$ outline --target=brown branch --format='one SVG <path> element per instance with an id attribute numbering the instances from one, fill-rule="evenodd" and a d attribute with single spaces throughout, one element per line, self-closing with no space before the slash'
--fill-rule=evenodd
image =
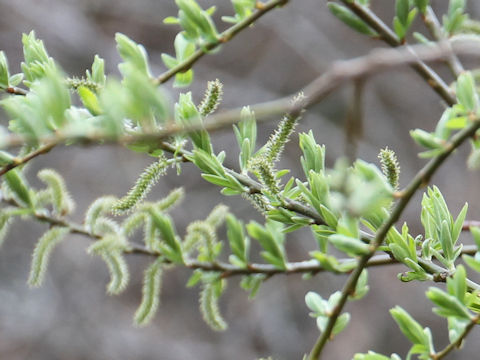
<path id="1" fill-rule="evenodd" d="M 389 217 L 379 229 L 376 234 L 374 239 L 371 243 L 371 252 L 361 257 L 357 266 L 348 279 L 342 290 L 342 294 L 337 304 L 333 310 L 330 316 L 325 329 L 317 340 L 310 353 L 309 360 L 314 360 L 319 359 L 321 353 L 326 343 L 330 337 L 334 326 L 344 307 L 350 295 L 354 290 L 361 274 L 370 259 L 383 242 L 388 232 L 398 219 L 413 196 L 421 186 L 427 184 L 436 171 L 451 154 L 457 148 L 466 140 L 475 134 L 480 127 L 480 119 L 477 118 L 467 127 L 453 136 L 449 144 L 442 153 L 430 160 L 416 175 L 407 187 L 401 193 L 401 197 L 394 207 Z"/>
<path id="2" fill-rule="evenodd" d="M 41 146 L 37 149 L 36 150 L 31 152 L 25 156 L 21 158 L 14 158 L 11 163 L 7 164 L 7 165 L 0 169 L 0 177 L 12 169 L 25 164 L 31 160 L 41 155 L 48 153 L 51 149 L 57 145 L 56 143 L 52 143 Z"/>
<path id="3" fill-rule="evenodd" d="M 223 32 L 219 35 L 217 40 L 206 45 L 202 48 L 197 50 L 188 58 L 179 64 L 159 76 L 155 79 L 155 83 L 158 84 L 164 83 L 178 73 L 184 72 L 188 70 L 201 58 L 208 52 L 231 40 L 237 34 L 250 26 L 258 19 L 270 11 L 278 6 L 282 6 L 288 3 L 289 0 L 272 0 L 266 3 L 258 2 L 257 9 L 252 14 Z"/>
<path id="4" fill-rule="evenodd" d="M 346 6 L 378 33 L 385 42 L 392 47 L 398 47 L 405 44 L 397 36 L 378 16 L 367 7 L 351 1 L 349 0 L 341 0 L 344 4 Z M 446 103 L 450 106 L 454 105 L 456 102 L 455 96 L 448 86 L 438 74 L 420 59 L 416 59 L 418 60 L 413 62 L 410 65 L 427 83 L 433 90 L 439 94 Z M 413 47 L 406 45 L 405 47 L 411 51 L 414 56 L 415 53 Z"/>

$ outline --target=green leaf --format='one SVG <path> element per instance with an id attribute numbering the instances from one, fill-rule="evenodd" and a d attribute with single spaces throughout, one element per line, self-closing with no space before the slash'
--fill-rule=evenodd
<path id="1" fill-rule="evenodd" d="M 284 241 L 284 236 L 278 226 L 268 226 L 274 222 L 266 224 L 268 225 L 264 227 L 252 220 L 247 226 L 247 230 L 250 236 L 259 241 L 260 244 L 265 251 L 261 253 L 265 259 L 272 264 L 282 269 L 286 269 L 286 259 L 283 241 Z"/>
<path id="2" fill-rule="evenodd" d="M 93 92 L 89 89 L 87 87 L 81 86 L 77 89 L 77 91 L 81 100 L 83 104 L 92 115 L 100 115 L 102 112 L 98 99 L 94 92 Z"/>
<path id="3" fill-rule="evenodd" d="M 424 147 L 428 149 L 443 149 L 444 144 L 443 140 L 438 138 L 433 134 L 432 134 L 420 129 L 415 129 L 417 130 L 412 130 L 411 129 L 410 134 L 414 141 L 418 143 L 419 145 Z"/>
<path id="4" fill-rule="evenodd" d="M 471 73 L 472 72 L 463 72 L 458 78 L 456 86 L 456 93 L 458 102 L 464 107 L 466 111 L 473 112 L 477 111 L 479 104 L 479 100 L 475 85 L 475 81 Z"/>
<path id="5" fill-rule="evenodd" d="M 465 295 L 467 291 L 466 278 L 466 271 L 463 265 L 458 265 L 456 269 L 455 274 L 451 277 L 447 278 L 447 287 L 448 293 L 456 297 L 461 303 L 465 303 Z"/>
<path id="6" fill-rule="evenodd" d="M 437 288 L 430 287 L 426 294 L 429 299 L 438 307 L 433 310 L 439 315 L 445 317 L 449 317 L 451 316 L 463 319 L 471 319 L 472 316 L 465 305 L 460 302 L 456 297 L 445 292 Z"/>
<path id="7" fill-rule="evenodd" d="M 233 214 L 229 214 L 226 218 L 227 224 L 227 236 L 232 251 L 236 258 L 246 267 L 248 262 L 248 254 L 249 250 L 250 242 L 249 238 L 245 234 L 243 222 L 237 219 Z"/>
<path id="8" fill-rule="evenodd" d="M 325 146 L 321 146 L 316 143 L 314 136 L 312 131 L 310 130 L 308 134 L 302 133 L 299 134 L 299 144 L 303 154 L 301 158 L 301 162 L 304 173 L 308 179 L 311 170 L 315 173 L 318 173 L 324 170 L 325 166 Z"/>
<path id="9" fill-rule="evenodd" d="M 332 14 L 338 18 L 347 25 L 358 32 L 370 36 L 378 36 L 377 32 L 372 29 L 360 18 L 345 6 L 335 3 L 329 2 L 327 5 Z"/>
<path id="10" fill-rule="evenodd" d="M 7 89 L 5 88 L 9 87 L 9 82 L 10 76 L 8 68 L 8 62 L 4 52 L 0 50 L 0 88 Z"/>
<path id="11" fill-rule="evenodd" d="M 329 242 L 333 244 L 337 249 L 346 253 L 352 256 L 365 255 L 370 253 L 371 251 L 370 245 L 363 243 L 361 240 L 343 235 L 338 234 L 334 234 L 328 238 Z"/>
<path id="12" fill-rule="evenodd" d="M 171 219 L 168 215 L 161 213 L 150 207 L 149 212 L 155 226 L 160 232 L 162 240 L 164 241 L 166 246 L 163 247 L 164 255 L 171 261 L 175 263 L 183 263 L 182 249 L 180 241 L 176 233 L 173 223 Z"/>
<path id="13" fill-rule="evenodd" d="M 115 33 L 115 39 L 117 43 L 117 49 L 120 55 L 125 62 L 130 63 L 138 70 L 142 72 L 145 75 L 149 77 L 151 76 L 148 63 L 148 59 L 147 54 L 145 48 L 141 45 L 136 43 L 125 35 L 120 33 Z M 125 77 L 126 74 L 122 72 L 122 64 L 118 67 Z"/>
<path id="14" fill-rule="evenodd" d="M 176 122 L 188 128 L 188 127 L 203 126 L 202 118 L 197 108 L 192 99 L 191 91 L 185 94 L 180 94 L 179 101 L 175 105 L 175 118 Z M 212 154 L 212 147 L 209 135 L 205 130 L 196 130 L 194 131 L 189 131 L 188 135 L 191 139 L 197 149 L 200 149 L 208 153 Z"/>
<path id="15" fill-rule="evenodd" d="M 86 74 L 88 79 L 92 81 L 101 86 L 103 86 L 104 85 L 106 81 L 106 77 L 104 71 L 104 60 L 97 55 L 95 55 L 93 64 L 92 65 L 92 71 L 91 73 L 87 70 Z"/>
<path id="16" fill-rule="evenodd" d="M 21 173 L 18 169 L 12 169 L 5 174 L 4 178 L 8 187 L 12 192 L 16 200 L 20 202 L 21 204 L 29 207 L 33 207 L 34 202 L 33 201 L 33 191 L 29 189 L 29 187 L 25 179 Z"/>
<path id="17" fill-rule="evenodd" d="M 417 344 L 422 345 L 426 347 L 428 346 L 428 338 L 420 324 L 411 317 L 404 309 L 399 306 L 394 307 L 396 308 L 390 310 L 391 315 L 397 323 L 399 327 L 402 332 L 413 344 Z"/>
<path id="18" fill-rule="evenodd" d="M 422 14 L 425 14 L 427 10 L 427 8 L 429 4 L 429 0 L 415 0 L 415 5 L 419 10 Z"/>

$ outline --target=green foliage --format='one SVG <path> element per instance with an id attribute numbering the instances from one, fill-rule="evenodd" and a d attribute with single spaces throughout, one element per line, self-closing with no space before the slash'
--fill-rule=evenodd
<path id="1" fill-rule="evenodd" d="M 407 34 L 408 31 L 416 16 L 417 12 L 417 8 L 415 7 L 410 10 L 410 6 L 411 0 L 396 0 L 396 9 L 395 16 L 393 21 L 394 29 L 398 37 L 403 40 Z M 422 8 L 425 7 L 421 4 Z"/>
<path id="2" fill-rule="evenodd" d="M 255 151 L 257 136 L 257 129 L 255 117 L 254 113 L 248 107 L 244 107 L 241 112 L 241 120 L 238 124 L 233 126 L 235 134 L 240 150 L 239 158 L 239 162 L 242 172 L 246 172 L 248 168 L 248 164 L 250 159 L 253 155 Z"/>
<path id="3" fill-rule="evenodd" d="M 354 30 L 362 34 L 370 36 L 378 36 L 378 34 L 372 29 L 360 18 L 354 13 L 346 7 L 342 5 L 333 2 L 329 2 L 328 7 L 332 14 Z"/>
<path id="4" fill-rule="evenodd" d="M 9 80 L 10 76 L 8 66 L 8 62 L 5 53 L 2 51 L 0 51 L 0 89 L 1 89 L 5 90 L 8 86 L 9 88 Z"/>
<path id="5" fill-rule="evenodd" d="M 243 20 L 252 14 L 255 8 L 256 2 L 255 0 L 231 0 L 233 7 L 235 11 L 235 16 L 222 16 L 222 20 L 226 22 L 235 24 Z"/>
<path id="6" fill-rule="evenodd" d="M 307 293 L 305 297 L 305 301 L 307 306 L 311 311 L 310 316 L 316 318 L 317 324 L 318 329 L 322 332 L 324 331 L 331 313 L 337 304 L 340 297 L 341 293 L 337 291 L 330 296 L 328 300 L 322 298 L 319 294 L 312 292 Z M 336 335 L 343 331 L 348 324 L 350 320 L 350 313 L 343 313 L 337 320 L 332 331 L 332 335 Z"/>
<path id="7" fill-rule="evenodd" d="M 224 330 L 228 327 L 220 313 L 219 300 L 230 277 L 241 276 L 240 286 L 254 299 L 264 281 L 277 274 L 303 274 L 305 280 L 320 272 L 351 274 L 344 288 L 324 298 L 310 291 L 304 299 L 321 334 L 308 360 L 318 359 L 325 343 L 345 329 L 352 317 L 343 308 L 347 301 L 362 299 L 370 289 L 366 266 L 399 262 L 403 268 L 399 281 L 446 281 L 446 290 L 431 286 L 425 294 L 433 302 L 433 311 L 447 321 L 450 344 L 438 353 L 434 348 L 431 330 L 422 326 L 405 310 L 397 306 L 390 311 L 401 331 L 412 344 L 406 358 L 439 359 L 460 345 L 473 326 L 479 322 L 480 303 L 478 296 L 480 286 L 470 279 L 459 258 L 465 250 L 459 239 L 465 224 L 467 204 L 454 219 L 440 190 L 433 185 L 426 190 L 421 205 L 422 235 L 412 234 L 406 222 L 399 230 L 393 225 L 420 186 L 429 181 L 437 168 L 465 139 L 470 139 L 472 150 L 467 164 L 472 169 L 480 167 L 478 69 L 463 70 L 461 63 L 450 63 L 455 78 L 451 88 L 444 88 L 436 73 L 418 58 L 415 67 L 448 104 L 433 131 L 415 129 L 410 132 L 413 140 L 425 150 L 419 156 L 432 159 L 405 189 L 399 190 L 400 167 L 394 152 L 385 147 L 379 154 L 381 168 L 362 160 L 337 159 L 332 168 L 326 167 L 326 147 L 316 143 L 314 131 L 299 133 L 300 163 L 304 173 L 277 168 L 306 106 L 310 106 L 339 83 L 358 79 L 358 74 L 339 66 L 305 88 L 306 98 L 300 93 L 290 105 L 275 101 L 252 107 L 244 106 L 231 121 L 238 146 L 239 171 L 226 166 L 234 150 L 216 152 L 204 123 L 210 120 L 213 127 L 222 126 L 234 111 L 212 116 L 221 102 L 224 86 L 217 80 L 209 82 L 203 100 L 197 105 L 193 100 L 199 94 L 181 93 L 173 109 L 165 93 L 158 85 L 175 76 L 174 86 L 189 86 L 193 80 L 192 66 L 202 55 L 212 52 L 269 10 L 285 5 L 286 1 L 231 0 L 235 14 L 221 18 L 234 25 L 220 34 L 212 18 L 215 6 L 205 10 L 194 0 L 176 0 L 178 16 L 165 19 L 165 23 L 180 25 L 181 29 L 174 39 L 175 56 L 162 54 L 162 60 L 169 71 L 153 77 L 145 47 L 118 32 L 115 37 L 120 58 L 120 79 L 105 74 L 105 61 L 96 54 L 92 66 L 80 77 L 68 77 L 48 54 L 42 41 L 32 32 L 22 38 L 24 57 L 22 73 L 11 75 L 6 54 L 0 50 L 0 90 L 6 93 L 0 103 L 9 119 L 8 130 L 2 130 L 0 142 L 6 146 L 23 144 L 19 153 L 0 151 L 1 174 L 0 245 L 14 219 L 38 220 L 50 226 L 35 247 L 29 281 L 30 286 L 39 286 L 44 279 L 50 256 L 54 248 L 69 233 L 81 234 L 93 241 L 86 252 L 98 256 L 105 262 L 110 274 L 107 293 L 118 294 L 125 290 L 130 277 L 126 256 L 131 253 L 146 255 L 153 259 L 144 274 L 141 302 L 134 316 L 135 325 L 148 325 L 158 310 L 162 279 L 167 268 L 185 268 L 193 271 L 186 286 L 200 285 L 200 311 L 206 323 L 214 330 Z M 68 219 L 75 206 L 62 176 L 52 169 L 39 170 L 38 177 L 45 186 L 37 190 L 27 182 L 24 164 L 59 144 L 114 142 L 137 152 L 154 156 L 158 160 L 144 170 L 131 190 L 122 198 L 103 196 L 95 200 L 87 210 L 82 225 Z M 233 215 L 225 205 L 217 205 L 204 219 L 191 221 L 181 230 L 168 212 L 184 198 L 184 189 L 175 189 L 162 199 L 145 201 L 148 192 L 171 165 L 176 165 L 178 175 L 184 162 L 190 162 L 200 170 L 203 179 L 221 188 L 224 195 L 242 195 L 266 218 L 264 224 L 252 220 L 247 224 Z M 368 0 L 328 1 L 331 13 L 359 33 L 386 41 L 393 46 L 408 45 L 409 33 L 418 12 L 422 14 L 421 20 L 432 21 L 434 14 L 428 0 L 395 0 L 392 30 L 375 15 Z M 474 36 L 476 23 L 468 18 L 465 0 L 450 0 L 442 24 L 431 22 L 431 35 L 436 39 L 448 39 L 462 32 Z M 286 247 L 287 235 L 294 242 L 300 228 L 310 228 L 311 243 L 305 259 L 292 261 Z M 265 144 L 258 144 L 256 119 L 286 110 L 277 128 Z M 480 273 L 480 252 L 476 249 L 461 257 L 470 270 Z M 386 356 L 371 352 L 353 355 L 356 360 L 400 360 L 399 355 Z M 480 229 L 469 227 L 476 246 L 480 247 Z M 376 60 L 366 65 L 365 76 L 376 70 Z M 424 33 L 414 37 L 425 44 L 434 44 Z M 142 244 L 133 239 L 143 228 Z M 448 54 L 447 63 L 457 59 L 454 54 Z M 27 90 L 15 87 L 24 80 Z M 127 215 L 120 219 L 111 215 Z"/>
<path id="8" fill-rule="evenodd" d="M 167 68 L 172 69 L 181 64 L 192 56 L 195 52 L 195 45 L 191 42 L 186 39 L 183 33 L 179 33 L 176 37 L 174 43 L 175 50 L 176 54 L 176 58 L 173 57 L 167 54 L 162 53 L 162 60 Z M 174 86 L 178 87 L 182 87 L 190 85 L 193 80 L 193 70 L 191 69 L 185 70 L 187 71 L 180 72 L 175 75 L 175 81 Z"/>

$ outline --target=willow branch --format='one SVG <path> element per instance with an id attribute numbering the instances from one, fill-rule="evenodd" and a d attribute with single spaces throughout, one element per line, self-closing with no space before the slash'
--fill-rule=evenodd
<path id="1" fill-rule="evenodd" d="M 426 185 L 435 172 L 452 153 L 457 148 L 466 140 L 475 134 L 480 127 L 480 119 L 477 119 L 467 127 L 454 135 L 442 153 L 430 160 L 416 175 L 407 187 L 401 193 L 401 197 L 394 207 L 389 217 L 379 229 L 371 243 L 371 252 L 361 257 L 357 266 L 349 277 L 342 290 L 342 294 L 337 304 L 330 315 L 328 322 L 324 331 L 317 340 L 309 356 L 309 360 L 314 360 L 319 359 L 321 353 L 326 343 L 330 337 L 334 326 L 346 303 L 350 294 L 354 291 L 359 278 L 363 270 L 366 266 L 369 260 L 383 242 L 390 228 L 394 225 L 401 215 L 413 196 L 420 187 Z"/>
<path id="2" fill-rule="evenodd" d="M 278 6 L 282 6 L 288 3 L 289 0 L 272 0 L 266 3 L 258 2 L 256 8 L 258 9 L 249 16 L 227 29 L 218 36 L 217 40 L 206 45 L 202 48 L 197 50 L 188 58 L 174 67 L 159 76 L 155 80 L 156 85 L 166 82 L 176 74 L 187 71 L 201 58 L 208 52 L 231 40 L 237 34 L 250 26 L 258 19 L 270 11 Z"/>
<path id="3" fill-rule="evenodd" d="M 33 151 L 23 157 L 19 158 L 14 158 L 11 163 L 7 164 L 7 165 L 0 169 L 0 176 L 4 175 L 6 173 L 14 168 L 25 164 L 31 160 L 41 155 L 48 153 L 51 149 L 57 145 L 56 143 L 50 143 L 45 145 L 44 145 Z"/>
<path id="4" fill-rule="evenodd" d="M 426 15 L 423 15 L 422 18 L 426 26 L 430 33 L 436 41 L 442 41 L 446 40 L 446 38 L 441 25 L 436 15 L 431 6 L 427 6 L 427 11 Z M 456 79 L 463 72 L 465 71 L 462 64 L 456 55 L 452 54 L 446 62 L 452 73 Z"/>
<path id="5" fill-rule="evenodd" d="M 451 343 L 447 346 L 441 351 L 434 354 L 430 356 L 432 360 L 439 360 L 443 358 L 456 348 L 460 347 L 463 341 L 473 328 L 476 325 L 480 322 L 480 315 L 475 315 L 471 320 L 460 335 L 455 341 Z"/>
<path id="6" fill-rule="evenodd" d="M 346 6 L 377 32 L 386 43 L 392 47 L 398 47 L 404 45 L 404 44 L 390 28 L 373 12 L 367 7 L 351 1 L 349 0 L 341 0 L 344 4 Z M 443 80 L 434 70 L 424 63 L 421 59 L 417 59 L 417 61 L 410 63 L 411 67 L 430 85 L 434 91 L 438 93 L 443 100 L 450 106 L 454 105 L 456 102 L 455 96 Z M 410 46 L 406 44 L 406 48 L 410 50 L 414 55 L 416 51 Z"/>
<path id="7" fill-rule="evenodd" d="M 335 90 L 347 82 L 364 77 L 368 77 L 404 65 L 415 64 L 420 58 L 424 61 L 441 61 L 447 59 L 452 53 L 459 54 L 480 56 L 480 42 L 465 40 L 457 40 L 452 45 L 440 41 L 437 46 L 427 45 L 419 45 L 403 47 L 395 49 L 375 49 L 368 54 L 354 59 L 335 61 L 325 73 L 294 94 L 275 100 L 257 104 L 250 107 L 255 113 L 257 121 L 271 120 L 274 116 L 287 113 L 294 115 L 318 103 Z M 59 130 L 55 135 L 38 138 L 37 141 L 44 144 L 51 143 L 59 143 L 74 141 L 84 145 L 96 144 L 99 142 L 126 145 L 136 142 L 157 142 L 178 134 L 186 134 L 203 129 L 211 132 L 219 130 L 240 121 L 241 108 L 224 111 L 208 117 L 209 121 L 207 123 L 184 127 L 169 120 L 162 130 L 134 135 L 113 136 L 108 134 L 100 133 L 89 135 L 82 135 L 62 134 Z M 29 142 L 28 138 L 12 134 L 2 140 L 2 149 L 23 145 Z M 291 99 L 300 92 L 304 92 L 305 100 L 301 102 L 292 103 Z"/>

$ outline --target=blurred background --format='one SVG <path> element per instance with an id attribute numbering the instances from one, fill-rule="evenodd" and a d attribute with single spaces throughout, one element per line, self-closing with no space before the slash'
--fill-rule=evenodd
<path id="1" fill-rule="evenodd" d="M 347 277 L 321 274 L 302 282 L 300 276 L 277 276 L 264 283 L 255 301 L 249 301 L 245 292 L 238 287 L 238 279 L 232 279 L 221 303 L 221 310 L 230 326 L 225 333 L 215 333 L 205 325 L 198 310 L 198 288 L 185 289 L 190 272 L 174 269 L 164 276 L 160 310 L 151 325 L 140 330 L 132 325 L 132 316 L 140 302 L 142 273 L 149 262 L 140 256 L 128 256 L 132 279 L 128 288 L 121 296 L 110 297 L 104 293 L 109 274 L 102 260 L 84 253 L 89 241 L 72 235 L 54 251 L 44 287 L 30 290 L 26 284 L 33 245 L 46 229 L 45 225 L 29 222 L 16 222 L 0 252 L 0 359 L 19 360 L 155 359 L 242 360 L 271 356 L 275 359 L 299 359 L 310 350 L 319 332 L 304 303 L 304 295 L 311 289 L 327 297 L 342 286 Z M 326 8 L 326 1 L 301 0 L 270 13 L 221 49 L 219 53 L 205 57 L 195 65 L 195 81 L 190 90 L 199 102 L 208 80 L 220 79 L 224 84 L 223 110 L 274 99 L 293 93 L 324 72 L 333 61 L 362 55 L 383 43 L 356 34 L 333 17 Z M 162 52 L 172 54 L 177 27 L 163 25 L 162 19 L 178 13 L 173 0 L 0 0 L 0 49 L 6 52 L 13 72 L 19 71 L 22 58 L 21 33 L 33 30 L 43 39 L 49 52 L 70 75 L 82 76 L 97 54 L 106 59 L 107 73 L 118 73 L 116 66 L 120 60 L 115 50 L 114 33 L 121 32 L 146 46 L 154 74 L 165 71 L 160 58 Z M 357 157 L 376 163 L 379 150 L 387 146 L 396 151 L 402 168 L 401 185 L 405 185 L 425 162 L 416 156 L 420 150 L 409 137 L 408 131 L 414 128 L 433 129 L 444 108 L 438 97 L 409 67 L 375 76 L 365 84 L 363 95 L 364 122 L 357 149 Z M 354 353 L 372 350 L 383 353 L 397 352 L 404 357 L 409 345 L 387 312 L 396 304 L 401 305 L 425 326 L 431 326 L 438 349 L 447 344 L 446 323 L 432 315 L 430 303 L 423 293 L 431 284 L 401 283 L 395 276 L 405 268 L 398 266 L 372 269 L 369 273 L 371 291 L 363 300 L 347 305 L 353 319 L 347 329 L 326 348 L 325 359 L 350 359 Z M 34 176 L 40 168 L 50 167 L 62 172 L 78 205 L 73 220 L 81 222 L 85 209 L 97 197 L 107 194 L 123 196 L 134 183 L 139 174 L 153 159 L 113 146 L 93 147 L 59 147 L 32 162 L 28 177 L 33 185 L 40 185 Z M 186 201 L 172 212 L 179 233 L 183 235 L 189 222 L 202 218 L 220 201 L 245 221 L 262 219 L 242 197 L 222 197 L 218 188 L 203 181 L 196 169 L 186 163 L 181 179 L 172 171 L 159 182 L 150 195 L 153 200 L 161 198 L 176 186 L 184 186 L 187 192 Z M 299 132 L 313 129 L 317 141 L 326 145 L 328 167 L 339 157 L 352 152 L 345 135 L 345 124 L 353 97 L 353 86 L 345 86 L 308 111 L 298 127 Z M 453 213 L 457 214 L 465 200 L 470 204 L 468 219 L 480 219 L 479 174 L 467 172 L 465 162 L 468 151 L 466 146 L 454 155 L 431 181 L 441 189 Z M 314 245 L 309 231 L 299 231 L 288 235 L 288 257 L 292 261 L 305 259 Z M 213 134 L 216 150 L 227 150 L 227 164 L 236 168 L 237 151 L 232 145 L 233 131 L 227 129 Z M 281 165 L 300 177 L 298 140 L 296 135 L 287 146 Z M 417 194 L 401 220 L 407 221 L 413 233 L 420 233 L 419 215 L 421 194 Z M 463 351 L 452 355 L 450 359 L 473 359 L 478 357 L 480 331 L 473 331 Z M 393 17 L 394 1 L 372 0 L 375 11 L 389 23 Z M 226 27 L 218 18 L 232 13 L 230 1 L 200 1 L 204 7 L 217 5 L 218 28 Z M 273 121 L 260 125 L 259 142 L 265 141 L 276 125 Z M 179 92 L 169 83 L 162 86 L 174 102 Z M 470 13 L 474 18 L 480 14 L 480 2 L 470 1 Z M 447 0 L 433 2 L 439 14 L 445 11 Z M 435 66 L 449 83 L 453 79 L 443 66 Z M 424 31 L 423 25 L 417 20 L 417 30 Z M 0 113 L 1 120 L 5 123 L 5 113 Z"/>

